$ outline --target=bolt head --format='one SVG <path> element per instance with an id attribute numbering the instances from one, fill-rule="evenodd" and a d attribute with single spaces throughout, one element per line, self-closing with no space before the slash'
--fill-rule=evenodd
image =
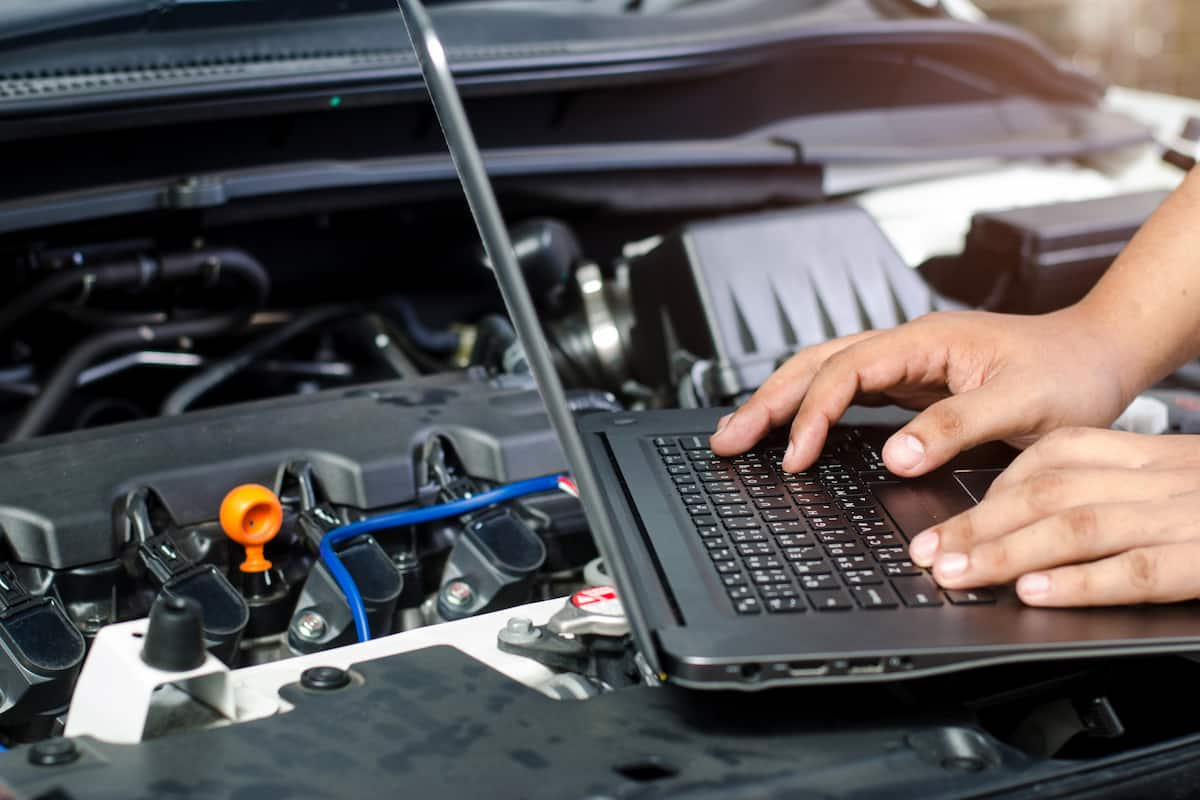
<path id="1" fill-rule="evenodd" d="M 71 739 L 56 737 L 36 743 L 30 747 L 28 757 L 30 763 L 37 766 L 56 766 L 70 763 L 78 759 L 80 754 L 76 745 Z"/>
<path id="2" fill-rule="evenodd" d="M 314 611 L 303 611 L 295 621 L 295 631 L 301 638 L 313 641 L 318 640 L 324 636 L 328 628 L 327 622 L 322 615 Z"/>
<path id="3" fill-rule="evenodd" d="M 474 598 L 474 592 L 470 584 L 462 580 L 455 580 L 446 585 L 443 592 L 446 601 L 449 605 L 457 607 L 464 607 L 470 604 Z"/>

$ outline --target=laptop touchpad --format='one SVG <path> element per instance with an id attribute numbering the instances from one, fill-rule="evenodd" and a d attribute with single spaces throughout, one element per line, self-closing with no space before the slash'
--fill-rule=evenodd
<path id="1" fill-rule="evenodd" d="M 938 486 L 922 486 L 923 481 L 916 484 L 908 483 L 891 483 L 872 485 L 872 492 L 906 537 L 910 539 L 927 528 L 952 517 L 972 506 L 986 493 L 987 488 L 1002 470 L 963 470 L 955 474 L 956 483 L 948 485 L 940 482 Z"/>

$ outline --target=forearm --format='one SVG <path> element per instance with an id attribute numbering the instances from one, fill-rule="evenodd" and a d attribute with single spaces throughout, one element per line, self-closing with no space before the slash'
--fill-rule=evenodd
<path id="1" fill-rule="evenodd" d="M 1193 170 L 1179 187 L 1150 218 L 1098 284 L 1080 303 L 1060 313 L 1074 316 L 1111 345 L 1116 368 L 1130 397 L 1167 375 L 1183 363 L 1200 354 L 1200 170 Z"/>

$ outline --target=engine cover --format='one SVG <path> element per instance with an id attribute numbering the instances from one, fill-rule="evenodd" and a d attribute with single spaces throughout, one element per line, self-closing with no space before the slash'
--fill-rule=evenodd
<path id="1" fill-rule="evenodd" d="M 565 461 L 536 391 L 493 383 L 481 374 L 463 372 L 240 405 L 53 436 L 0 447 L 0 528 L 12 561 L 59 569 L 115 559 L 126 542 L 125 523 L 115 512 L 128 492 L 145 486 L 154 490 L 179 526 L 215 520 L 224 494 L 232 487 L 251 482 L 278 488 L 285 464 L 307 460 L 331 503 L 369 511 L 412 502 L 419 492 L 416 458 L 426 440 L 438 434 L 451 442 L 468 473 L 482 479 L 503 482 L 564 470 Z"/>

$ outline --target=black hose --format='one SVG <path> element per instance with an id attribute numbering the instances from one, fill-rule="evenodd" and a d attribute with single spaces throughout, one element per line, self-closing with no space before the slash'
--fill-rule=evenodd
<path id="1" fill-rule="evenodd" d="M 459 336 L 456 332 L 447 330 L 438 330 L 428 327 L 419 316 L 411 301 L 406 298 L 391 298 L 384 301 L 384 307 L 397 315 L 401 328 L 408 340 L 421 349 L 437 354 L 443 355 L 452 353 L 459 347 Z"/>
<path id="2" fill-rule="evenodd" d="M 209 281 L 214 284 L 225 274 L 235 274 L 250 287 L 252 296 L 244 299 L 251 305 L 260 306 L 265 299 L 269 286 L 268 276 L 260 264 L 245 252 L 234 249 L 201 249 L 174 254 L 169 254 L 157 259 L 147 256 L 90 267 L 71 269 L 51 274 L 0 308 L 0 334 L 7 330 L 30 313 L 49 304 L 71 290 L 86 292 L 109 289 L 146 286 L 158 280 L 173 281 L 207 275 Z"/>
<path id="3" fill-rule="evenodd" d="M 52 419 L 73 389 L 80 373 L 96 359 L 114 351 L 151 345 L 162 340 L 171 340 L 185 337 L 197 339 L 220 335 L 242 326 L 253 313 L 254 308 L 246 308 L 205 318 L 130 329 L 107 331 L 93 336 L 80 343 L 61 360 L 43 387 L 40 395 L 29 404 L 15 428 L 8 437 L 8 441 L 21 441 L 38 435 Z"/>
<path id="4" fill-rule="evenodd" d="M 54 273 L 18 295 L 0 309 L 0 334 L 30 313 L 46 305 L 72 290 L 87 291 L 148 284 L 158 275 L 157 261 L 147 258 L 112 263 L 94 267 L 73 269 Z"/>
<path id="5" fill-rule="evenodd" d="M 80 372 L 96 359 L 114 351 L 145 346 L 164 340 L 183 338 L 201 339 L 222 334 L 242 326 L 265 300 L 269 289 L 269 279 L 265 270 L 254 258 L 239 250 L 198 250 L 163 257 L 157 264 L 161 275 L 167 281 L 207 274 L 210 282 L 215 285 L 223 275 L 236 275 L 246 286 L 238 295 L 238 307 L 229 311 L 204 317 L 108 331 L 97 334 L 77 344 L 58 364 L 37 398 L 30 403 L 7 440 L 16 441 L 32 438 L 46 427 L 74 388 Z"/>
<path id="6" fill-rule="evenodd" d="M 280 346 L 316 327 L 332 320 L 362 311 L 362 307 L 351 305 L 335 305 L 313 309 L 294 317 L 283 325 L 267 333 L 226 357 L 205 368 L 175 388 L 164 401 L 159 412 L 163 415 L 180 415 L 204 394 Z"/>

